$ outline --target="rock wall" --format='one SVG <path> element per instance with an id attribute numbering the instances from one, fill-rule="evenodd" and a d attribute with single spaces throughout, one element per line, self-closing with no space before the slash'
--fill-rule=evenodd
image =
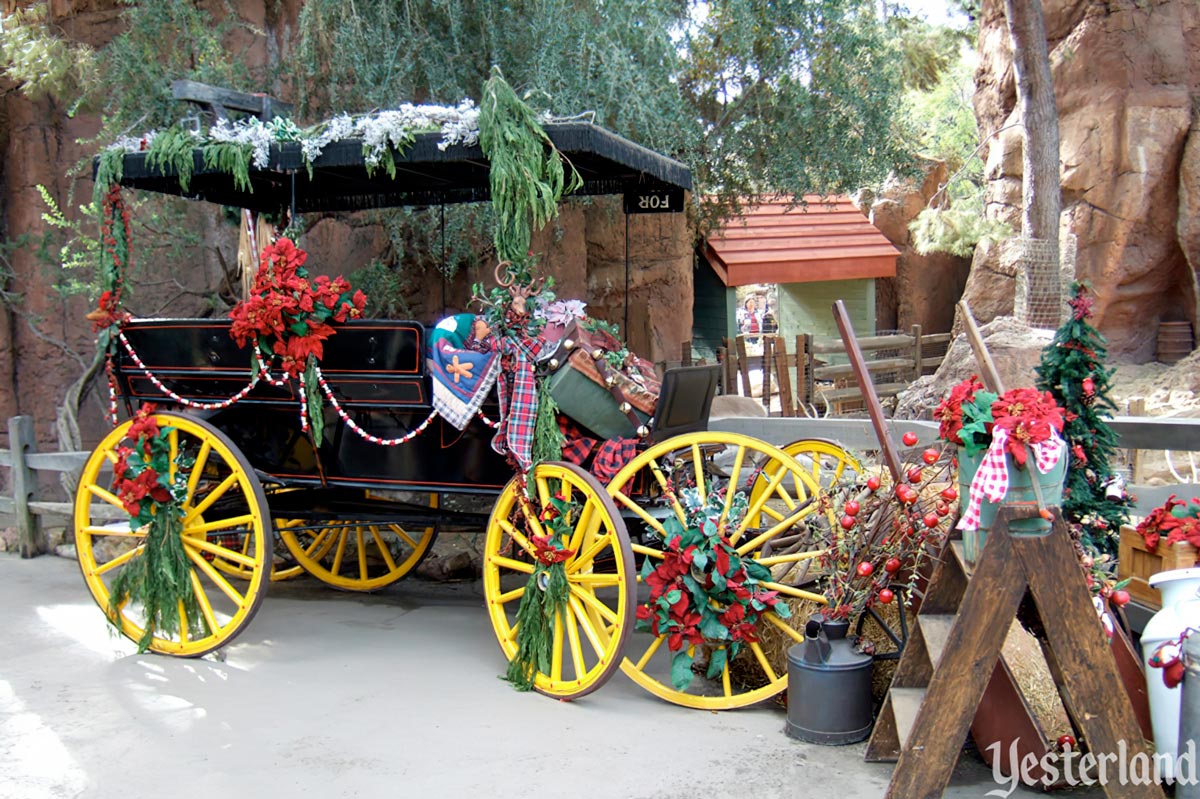
<path id="1" fill-rule="evenodd" d="M 1196 269 L 1200 268 L 1200 123 L 1200 5 L 1193 0 L 1043 0 L 1061 132 L 1062 235 L 1076 237 L 1076 276 L 1091 282 L 1097 298 L 1093 323 L 1108 337 L 1111 355 L 1152 359 L 1159 321 L 1197 319 Z M 982 137 L 992 137 L 987 156 L 988 214 L 1020 228 L 1022 161 L 1011 53 L 1002 0 L 985 0 L 981 17 L 975 110 Z M 1015 278 L 999 247 L 977 249 L 964 295 L 981 322 L 1012 312 Z"/>
<path id="2" fill-rule="evenodd" d="M 876 280 L 876 327 L 880 330 L 909 330 L 913 324 L 920 324 L 925 333 L 949 332 L 953 323 L 955 306 L 962 294 L 970 268 L 970 259 L 943 253 L 922 255 L 915 250 L 909 225 L 928 204 L 948 176 L 945 163 L 929 162 L 922 179 L 889 183 L 864 211 L 872 222 L 900 252 L 896 265 L 897 277 Z"/>
<path id="3" fill-rule="evenodd" d="M 633 351 L 655 360 L 679 359 L 682 342 L 691 338 L 693 254 L 686 221 L 682 214 L 635 216 L 628 223 L 629 247 L 626 253 L 626 223 L 618 200 L 595 197 L 565 204 L 560 218 L 534 240 L 547 274 L 554 275 L 560 296 L 586 299 L 593 314 L 625 327 L 626 263 L 628 255 L 628 342 Z M 62 299 L 52 288 L 61 270 L 27 246 L 8 254 L 14 276 L 2 290 L 21 293 L 16 313 L 0 302 L 0 421 L 18 413 L 33 415 L 39 440 L 49 448 L 56 445 L 55 409 L 93 351 L 90 324 L 83 318 L 95 298 Z M 25 235 L 39 239 L 47 230 L 36 185 L 45 185 L 64 209 L 72 209 L 91 195 L 90 169 L 72 170 L 95 153 L 95 146 L 76 143 L 94 137 L 101 123 L 98 114 L 70 117 L 50 100 L 32 101 L 10 85 L 0 87 L 0 234 L 10 239 Z M 237 231 L 217 208 L 193 204 L 179 227 L 199 235 L 199 244 L 187 252 L 183 263 L 144 239 L 134 239 L 137 294 L 130 308 L 140 315 L 192 316 L 206 313 L 205 293 L 219 284 L 223 264 L 234 264 Z M 302 238 L 316 272 L 348 273 L 388 253 L 389 240 L 382 226 L 336 217 L 318 220 Z M 245 24 L 230 45 L 243 54 L 249 68 L 269 68 L 286 49 L 300 5 L 297 1 L 236 0 L 234 7 Z M 56 25 L 70 38 L 99 48 L 120 31 L 119 0 L 55 0 L 51 9 Z M 433 323 L 445 309 L 461 309 L 468 305 L 473 282 L 492 283 L 492 261 L 461 272 L 443 286 L 435 275 L 421 276 L 419 293 L 411 298 L 412 316 Z M 85 444 L 96 441 L 106 428 L 99 397 L 84 408 L 81 420 Z M 293 93 L 286 81 L 265 88 L 285 100 Z M 6 432 L 0 428 L 0 446 L 5 446 Z"/>

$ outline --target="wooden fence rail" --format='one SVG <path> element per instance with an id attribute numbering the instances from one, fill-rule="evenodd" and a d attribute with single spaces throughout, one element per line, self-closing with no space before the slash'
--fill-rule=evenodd
<path id="1" fill-rule="evenodd" d="M 845 349 L 840 339 L 814 337 L 810 334 L 796 335 L 793 350 L 789 353 L 785 336 L 760 335 L 762 354 L 749 355 L 746 335 L 727 340 L 719 356 L 724 364 L 722 389 L 724 393 L 751 396 L 754 388 L 758 388 L 764 406 L 771 412 L 777 405 L 781 416 L 806 415 L 806 409 L 822 405 L 835 414 L 862 399 L 862 393 L 845 358 Z M 950 333 L 926 334 L 915 324 L 910 333 L 859 338 L 859 345 L 868 359 L 868 369 L 876 380 L 876 392 L 882 397 L 893 397 L 920 376 L 936 370 L 951 339 Z M 685 346 L 683 366 L 691 363 L 690 346 Z M 751 374 L 762 375 L 752 388 Z"/>

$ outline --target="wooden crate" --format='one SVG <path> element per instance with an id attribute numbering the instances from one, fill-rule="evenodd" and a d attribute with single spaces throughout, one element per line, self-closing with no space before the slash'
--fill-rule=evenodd
<path id="1" fill-rule="evenodd" d="M 1198 549 L 1184 541 L 1169 546 L 1163 538 L 1153 552 L 1148 548 L 1142 536 L 1134 527 L 1126 525 L 1121 527 L 1119 543 L 1118 579 L 1131 579 L 1126 588 L 1133 599 L 1141 604 L 1156 610 L 1161 608 L 1161 593 L 1149 585 L 1148 580 L 1153 574 L 1163 571 L 1193 567 L 1198 564 Z"/>

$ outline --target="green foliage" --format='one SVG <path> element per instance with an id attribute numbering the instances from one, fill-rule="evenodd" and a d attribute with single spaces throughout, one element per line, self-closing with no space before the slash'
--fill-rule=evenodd
<path id="1" fill-rule="evenodd" d="M 556 215 L 560 198 L 582 186 L 582 180 L 574 168 L 568 164 L 569 174 L 564 168 L 563 159 L 544 131 L 532 108 L 517 96 L 498 68 L 494 69 L 484 88 L 479 119 L 481 146 L 490 163 L 489 177 L 494 218 L 494 240 L 498 259 L 522 265 L 527 261 L 532 231 L 541 229 Z"/>
<path id="2" fill-rule="evenodd" d="M 249 170 L 253 152 L 253 145 L 228 142 L 209 142 L 202 149 L 205 168 L 233 175 L 235 187 L 239 190 L 252 191 L 249 175 Z M 187 157 L 191 162 L 190 151 Z"/>
<path id="3" fill-rule="evenodd" d="M 181 116 L 181 104 L 172 97 L 170 82 L 179 79 L 189 79 L 229 88 L 250 91 L 261 90 L 262 85 L 248 74 L 242 54 L 228 50 L 226 43 L 240 24 L 231 4 L 225 0 L 210 4 L 200 4 L 187 0 L 155 0 L 129 5 L 120 14 L 125 29 L 98 53 L 98 81 L 94 100 L 103 107 L 107 137 L 135 126 L 138 131 L 168 127 Z"/>
<path id="4" fill-rule="evenodd" d="M 951 206 L 946 208 L 932 207 L 923 209 L 909 227 L 914 239 L 914 249 L 923 256 L 936 252 L 944 252 L 968 258 L 979 243 L 1003 241 L 1012 235 L 1011 226 L 985 216 L 982 199 L 982 188 Z"/>
<path id="5" fill-rule="evenodd" d="M 1111 380 L 1116 368 L 1106 368 L 1106 340 L 1089 322 L 1092 301 L 1086 284 L 1075 283 L 1070 316 L 1058 329 L 1053 340 L 1044 350 L 1038 370 L 1037 388 L 1049 391 L 1067 412 L 1063 433 L 1071 456 L 1064 489 L 1063 514 L 1065 519 L 1080 530 L 1084 547 L 1116 556 L 1120 526 L 1129 520 L 1131 498 L 1122 491 L 1109 495 L 1109 486 L 1115 474 L 1112 463 L 1119 439 L 1108 423 L 1117 410 L 1110 397 Z"/>
<path id="6" fill-rule="evenodd" d="M 976 391 L 971 400 L 962 404 L 963 422 L 959 435 L 967 455 L 976 456 L 988 449 L 992 439 L 991 427 L 993 423 L 992 406 L 998 399 L 997 393 L 984 390 Z"/>
<path id="7" fill-rule="evenodd" d="M 85 44 L 69 42 L 59 36 L 47 22 L 48 11 L 46 3 L 38 3 L 26 9 L 21 9 L 0 18 L 0 72 L 16 84 L 24 94 L 35 99 L 46 96 L 69 102 L 69 113 L 73 113 L 83 98 L 80 88 L 95 85 L 97 77 L 97 65 L 94 51 Z"/>
<path id="8" fill-rule="evenodd" d="M 156 169 L 166 174 L 177 174 L 182 191 L 187 193 L 194 168 L 194 150 L 198 143 L 195 133 L 190 129 L 182 125 L 175 125 L 157 134 L 152 141 L 147 152 L 146 163 L 150 169 Z"/>

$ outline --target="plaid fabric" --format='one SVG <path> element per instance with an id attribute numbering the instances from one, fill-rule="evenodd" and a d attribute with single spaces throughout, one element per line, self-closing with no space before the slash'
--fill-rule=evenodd
<path id="1" fill-rule="evenodd" d="M 583 467 L 598 443 L 597 439 L 585 435 L 577 425 L 567 417 L 560 414 L 558 418 L 559 428 L 565 439 L 565 443 L 563 447 L 563 460 Z"/>
<path id="2" fill-rule="evenodd" d="M 995 503 L 1002 501 L 1008 491 L 1009 479 L 1005 456 L 1005 448 L 1008 438 L 1008 431 L 998 428 L 993 431 L 993 441 L 983 458 L 969 488 L 969 502 L 957 526 L 961 530 L 970 531 L 978 529 L 983 499 Z M 1055 467 L 1065 451 L 1066 445 L 1056 432 L 1049 440 L 1031 445 L 1038 470 L 1045 474 Z"/>
<path id="3" fill-rule="evenodd" d="M 522 341 L 510 336 L 504 336 L 499 343 L 499 348 L 508 365 L 502 371 L 498 382 L 501 419 L 492 443 L 493 449 L 500 454 L 513 456 L 522 470 L 526 471 L 532 466 L 532 445 L 538 405 L 536 379 L 534 371 L 533 361 L 541 346 L 539 342 L 526 339 Z"/>
<path id="4" fill-rule="evenodd" d="M 637 455 L 639 440 L 634 438 L 619 438 L 604 441 L 598 449 L 590 470 L 602 484 L 606 484 Z"/>
<path id="5" fill-rule="evenodd" d="M 607 484 L 627 464 L 636 456 L 640 442 L 634 438 L 620 438 L 603 441 L 587 435 L 570 419 L 560 415 L 559 426 L 567 442 L 563 449 L 563 459 L 580 466 L 585 466 L 590 455 L 596 454 L 588 470 L 602 483 Z"/>
<path id="6" fill-rule="evenodd" d="M 500 356 L 495 353 L 481 353 L 466 349 L 457 348 L 445 340 L 436 343 L 427 362 L 433 385 L 433 405 L 440 415 L 461 431 L 473 418 L 487 397 L 500 371 Z"/>

